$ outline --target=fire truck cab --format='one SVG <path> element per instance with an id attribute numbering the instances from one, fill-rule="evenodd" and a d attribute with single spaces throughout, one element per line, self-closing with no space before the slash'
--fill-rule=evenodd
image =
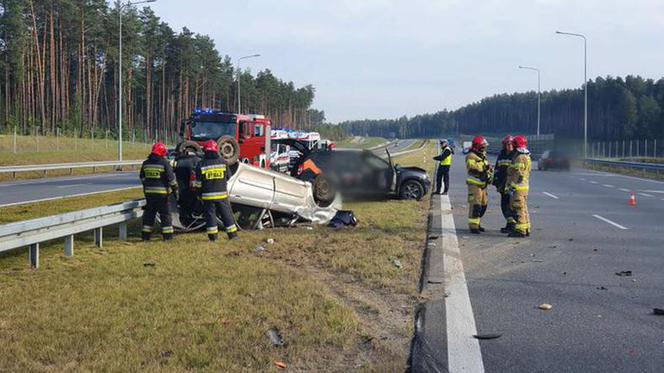
<path id="1" fill-rule="evenodd" d="M 188 150 L 201 153 L 202 146 L 206 141 L 213 140 L 218 142 L 221 156 L 231 165 L 241 162 L 264 168 L 270 168 L 270 157 L 271 122 L 262 115 L 252 114 L 242 114 L 228 113 L 210 109 L 196 109 L 188 119 L 183 122 L 180 131 L 180 141 L 176 148 L 176 153 L 181 154 Z"/>

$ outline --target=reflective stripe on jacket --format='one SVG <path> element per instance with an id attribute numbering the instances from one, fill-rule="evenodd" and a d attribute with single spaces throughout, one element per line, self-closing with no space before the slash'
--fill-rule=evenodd
<path id="1" fill-rule="evenodd" d="M 143 163 L 139 174 L 144 190 L 144 194 L 149 195 L 167 195 L 169 192 L 169 188 L 176 189 L 177 187 L 177 182 L 172 168 L 169 162 L 165 158 L 156 156 L 151 154 Z"/>
<path id="2" fill-rule="evenodd" d="M 467 154 L 466 159 L 466 167 L 468 175 L 466 181 L 468 185 L 474 185 L 482 187 L 486 187 L 489 179 L 489 163 L 485 156 L 486 155 L 472 151 Z"/>
<path id="3" fill-rule="evenodd" d="M 206 158 L 199 163 L 196 168 L 194 186 L 200 189 L 201 197 L 202 200 L 222 200 L 228 198 L 227 188 L 228 170 L 225 160 L 218 156 L 208 156 L 206 153 Z"/>
<path id="4" fill-rule="evenodd" d="M 513 160 L 514 154 L 513 152 L 507 152 L 503 149 L 499 154 L 496 161 L 494 178 L 494 182 L 500 193 L 505 188 L 507 180 L 508 169 L 511 165 Z"/>
<path id="5" fill-rule="evenodd" d="M 529 180 L 531 172 L 531 168 L 532 162 L 531 163 L 530 153 L 526 151 L 527 152 L 518 152 L 515 156 L 512 163 L 508 169 L 508 184 L 513 190 L 520 191 L 529 191 Z"/>

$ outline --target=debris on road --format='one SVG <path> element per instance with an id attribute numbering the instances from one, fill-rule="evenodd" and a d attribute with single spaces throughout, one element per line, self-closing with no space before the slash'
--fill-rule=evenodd
<path id="1" fill-rule="evenodd" d="M 284 347 L 287 345 L 286 344 L 281 334 L 278 329 L 274 328 L 271 328 L 267 333 L 268 336 L 271 342 L 274 347 Z"/>
<path id="2" fill-rule="evenodd" d="M 663 316 L 664 314 L 664 309 L 658 308 L 654 308 L 653 310 L 653 314 L 656 315 Z"/>
<path id="3" fill-rule="evenodd" d="M 490 333 L 486 334 L 483 334 L 473 335 L 474 338 L 481 340 L 487 340 L 500 338 L 502 335 L 503 334 L 495 333 Z"/>
<path id="4" fill-rule="evenodd" d="M 443 278 L 441 277 L 429 277 L 427 281 L 428 283 L 433 284 L 442 284 L 443 282 Z"/>
<path id="5" fill-rule="evenodd" d="M 278 368 L 282 369 L 286 369 L 287 366 L 286 363 L 285 363 L 281 361 L 275 361 L 274 363 Z"/>
<path id="6" fill-rule="evenodd" d="M 608 290 L 606 287 L 602 286 L 598 287 L 595 289 L 600 290 Z"/>
<path id="7" fill-rule="evenodd" d="M 401 264 L 400 260 L 396 259 L 395 258 L 392 262 L 396 268 L 400 269 L 402 268 L 402 264 Z"/>
<path id="8" fill-rule="evenodd" d="M 626 270 L 628 271 L 622 271 L 614 273 L 618 276 L 623 277 L 628 277 L 632 276 L 632 271 L 630 270 Z"/>
<path id="9" fill-rule="evenodd" d="M 537 307 L 541 310 L 551 310 L 553 306 L 550 304 L 545 303 L 540 305 Z"/>
<path id="10" fill-rule="evenodd" d="M 575 238 L 569 238 L 568 241 L 570 241 L 570 242 L 575 240 L 573 239 Z"/>

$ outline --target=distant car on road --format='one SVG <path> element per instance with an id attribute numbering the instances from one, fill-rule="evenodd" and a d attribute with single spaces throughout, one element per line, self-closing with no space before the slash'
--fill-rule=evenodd
<path id="1" fill-rule="evenodd" d="M 370 199 L 396 197 L 402 199 L 410 199 L 419 200 L 427 194 L 431 186 L 431 182 L 425 170 L 417 167 L 402 167 L 398 165 L 393 165 L 388 150 L 388 160 L 384 160 L 371 151 L 365 150 L 338 150 L 333 151 L 321 150 L 313 151 L 300 158 L 298 166 L 295 172 L 299 179 L 312 182 L 316 185 L 322 177 L 331 184 L 328 190 L 333 191 L 338 190 L 344 198 L 355 199 Z"/>
<path id="2" fill-rule="evenodd" d="M 538 160 L 538 169 L 543 171 L 553 169 L 560 169 L 564 170 L 569 171 L 571 166 L 571 162 L 569 158 L 560 152 L 551 150 L 546 150 Z"/>

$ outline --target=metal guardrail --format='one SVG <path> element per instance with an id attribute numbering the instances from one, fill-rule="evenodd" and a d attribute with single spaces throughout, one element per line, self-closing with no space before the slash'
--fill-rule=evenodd
<path id="1" fill-rule="evenodd" d="M 614 167 L 634 169 L 646 171 L 653 171 L 657 172 L 664 171 L 664 164 L 652 163 L 638 162 L 620 161 L 616 161 L 596 159 L 584 159 L 583 162 L 590 165 L 609 166 Z"/>
<path id="2" fill-rule="evenodd" d="M 14 178 L 18 172 L 43 172 L 45 176 L 48 171 L 57 170 L 69 170 L 73 173 L 73 169 L 88 168 L 92 168 L 94 173 L 98 167 L 111 167 L 134 166 L 141 165 L 143 161 L 141 160 L 129 160 L 125 161 L 100 161 L 90 162 L 68 163 L 46 164 L 29 165 L 9 166 L 0 166 L 0 173 L 12 173 Z"/>
<path id="3" fill-rule="evenodd" d="M 127 240 L 127 222 L 142 216 L 143 212 L 142 208 L 145 204 L 145 200 L 136 200 L 119 204 L 89 209 L 36 219 L 0 225 L 0 253 L 24 247 L 29 247 L 29 261 L 33 268 L 39 268 L 39 249 L 40 243 L 65 237 L 65 257 L 73 256 L 74 250 L 74 235 L 80 233 L 93 230 L 95 234 L 95 245 L 102 248 L 103 238 L 103 228 L 110 225 L 119 224 L 119 240 Z"/>

